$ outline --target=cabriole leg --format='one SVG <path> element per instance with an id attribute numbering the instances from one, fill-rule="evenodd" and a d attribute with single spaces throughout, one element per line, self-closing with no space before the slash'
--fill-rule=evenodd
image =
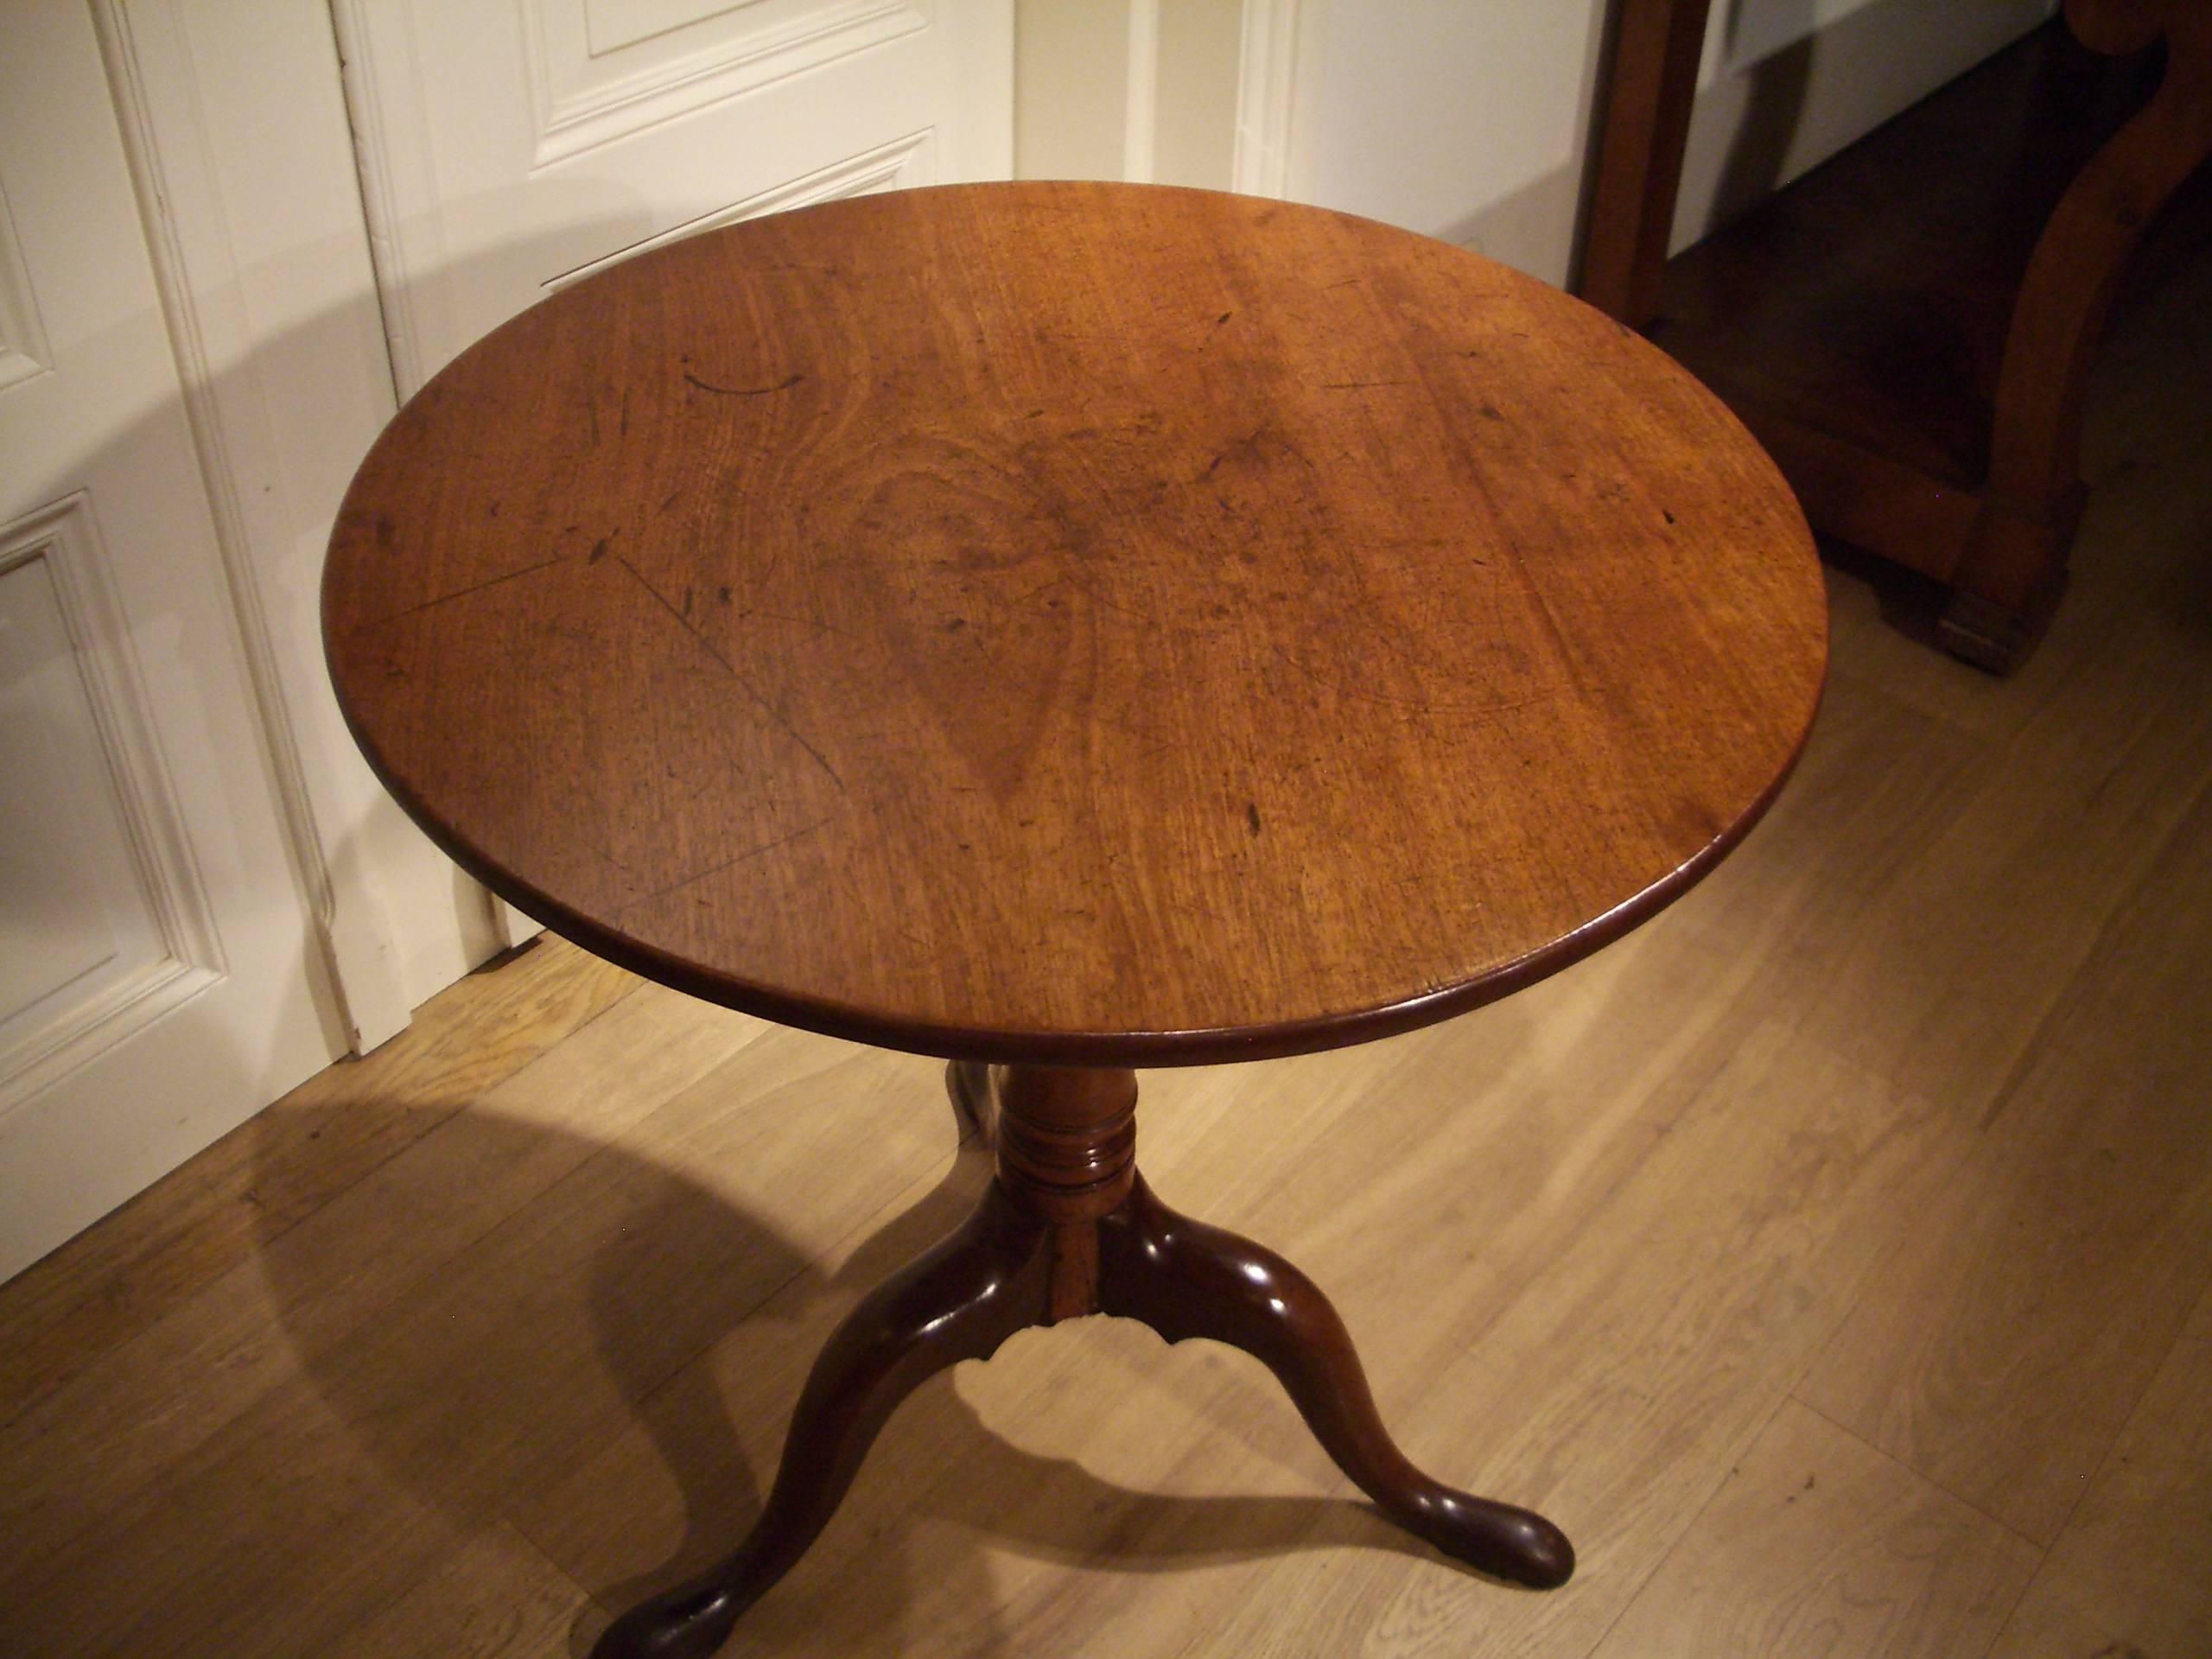
<path id="1" fill-rule="evenodd" d="M 1221 1341 L 1255 1356 L 1274 1373 L 1333 1460 L 1391 1519 L 1457 1560 L 1500 1577 L 1543 1589 L 1563 1584 L 1574 1569 L 1573 1550 L 1558 1527 L 1530 1511 L 1463 1493 L 1436 1482 L 1406 1459 L 1381 1422 L 1349 1334 L 1332 1305 L 1306 1276 L 1274 1253 L 1230 1232 L 1192 1221 L 1159 1203 L 1139 1178 L 1125 1206 L 1100 1226 L 1100 1289 L 1103 1312 L 1139 1319 L 1172 1343 L 1202 1337 Z"/>

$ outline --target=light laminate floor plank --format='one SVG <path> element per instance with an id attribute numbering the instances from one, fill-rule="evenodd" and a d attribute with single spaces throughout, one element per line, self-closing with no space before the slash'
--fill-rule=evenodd
<path id="1" fill-rule="evenodd" d="M 1597 1650 L 1595 1659 L 1957 1659 L 1985 1650 L 2039 1562 L 2039 1549 L 1796 1402 L 1785 1403 Z"/>
<path id="2" fill-rule="evenodd" d="M 594 1638 L 604 1626 L 586 1595 L 548 1564 L 513 1529 L 502 1524 L 471 1539 L 441 1560 L 435 1569 L 322 1652 L 319 1659 L 391 1659 L 394 1655 L 435 1654 L 442 1659 L 572 1659 L 572 1637 Z"/>
<path id="3" fill-rule="evenodd" d="M 1972 1155 L 1800 1386 L 1801 1396 L 1825 1414 L 2042 1545 L 2050 1543 L 2212 1274 L 2212 1115 L 2205 1110 L 2212 1065 L 2212 1021 L 2175 1017 L 2212 986 L 2212 790 L 2206 790 L 2111 923 L 2027 1057 L 1992 1104 Z"/>
<path id="4" fill-rule="evenodd" d="M 2093 1655 L 2127 1656 L 2132 1659 L 2190 1659 L 2212 1651 L 2212 1292 L 2207 1292 L 1991 1652 L 1990 1659 L 2073 1659 Z"/>

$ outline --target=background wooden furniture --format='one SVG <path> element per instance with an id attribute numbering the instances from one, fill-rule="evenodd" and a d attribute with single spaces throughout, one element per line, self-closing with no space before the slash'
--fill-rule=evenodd
<path id="1" fill-rule="evenodd" d="M 616 1623 L 603 1655 L 704 1655 L 808 1548 L 894 1407 L 924 1379 L 1028 1327 L 1102 1312 L 1246 1349 L 1274 1370 L 1337 1463 L 1395 1521 L 1465 1562 L 1535 1586 L 1564 1582 L 1573 1554 L 1549 1522 L 1432 1481 L 1385 1434 L 1342 1324 L 1311 1282 L 1276 1255 L 1165 1209 L 1136 1174 L 1135 1066 L 1306 1052 L 1403 1032 L 1505 995 L 1615 939 L 1708 872 L 1767 809 L 1808 734 L 1826 664 L 1826 601 L 1806 526 L 1780 476 L 1707 391 L 1633 334 L 1487 259 L 1369 221 L 1262 200 L 1135 187 L 1033 183 L 871 196 L 751 222 L 648 252 L 541 304 L 465 353 L 404 409 L 361 467 L 334 531 L 325 589 L 327 639 L 340 701 L 372 764 L 417 822 L 492 888 L 607 958 L 696 995 L 820 1032 L 963 1061 L 952 1076 L 995 1147 L 997 1175 L 967 1224 L 859 1304 L 810 1375 L 766 1509 L 734 1555 Z"/>
<path id="2" fill-rule="evenodd" d="M 1665 257 L 1708 0 L 1624 0 L 1579 292 L 1652 336 L 1726 397 L 1783 466 L 1816 527 L 1948 586 L 1940 635 L 1956 655 L 2003 671 L 2029 649 L 2059 593 L 2082 502 L 2078 448 L 2085 376 L 2125 264 L 2162 207 L 2212 149 L 2212 6 L 2202 0 L 2068 0 L 2063 29 L 2056 22 L 1888 124 L 1670 263 Z M 2141 54 L 2108 64 L 2094 54 Z"/>

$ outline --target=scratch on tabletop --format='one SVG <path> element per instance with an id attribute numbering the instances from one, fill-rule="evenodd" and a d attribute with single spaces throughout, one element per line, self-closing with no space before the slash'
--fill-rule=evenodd
<path id="1" fill-rule="evenodd" d="M 1579 658 L 1535 575 L 1529 568 L 1517 546 L 1508 540 L 1507 550 L 1511 556 L 1511 566 L 1525 594 L 1529 596 L 1552 645 L 1580 691 L 1587 690 L 1583 683 Z"/>
<path id="2" fill-rule="evenodd" d="M 480 592 L 499 584 L 523 577 L 566 562 L 573 556 L 558 555 L 536 563 L 407 607 L 393 613 L 361 625 L 362 628 L 379 627 L 434 607 Z"/>
<path id="3" fill-rule="evenodd" d="M 825 826 L 831 819 L 826 816 L 777 839 L 747 850 L 706 869 L 699 871 L 625 904 L 621 909 L 625 913 L 740 865 L 762 856 Z"/>
<path id="4" fill-rule="evenodd" d="M 787 735 L 803 749 L 842 791 L 846 787 L 839 773 L 780 709 L 764 696 L 691 622 L 689 618 L 655 588 L 626 559 L 616 554 L 615 560 L 712 659 L 719 664 Z"/>
<path id="5" fill-rule="evenodd" d="M 806 378 L 803 372 L 794 372 L 783 380 L 770 385 L 747 388 L 725 386 L 709 382 L 685 369 L 682 372 L 683 378 L 694 387 L 717 395 L 741 397 L 756 397 L 784 391 L 801 383 Z"/>
<path id="6" fill-rule="evenodd" d="M 853 635 L 817 616 L 802 616 L 765 608 L 748 608 L 740 620 L 754 617 L 813 629 L 817 634 L 827 634 L 846 639 L 854 639 Z"/>

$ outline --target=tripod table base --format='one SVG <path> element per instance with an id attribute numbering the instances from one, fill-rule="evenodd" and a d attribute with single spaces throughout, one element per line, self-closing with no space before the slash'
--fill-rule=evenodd
<path id="1" fill-rule="evenodd" d="M 1325 1451 L 1386 1516 L 1446 1554 L 1491 1574 L 1542 1589 L 1563 1584 L 1573 1571 L 1573 1549 L 1558 1527 L 1530 1511 L 1456 1491 L 1409 1463 L 1383 1428 L 1346 1329 L 1328 1300 L 1297 1268 L 1249 1240 L 1182 1217 L 1154 1198 L 1134 1166 L 1135 1077 L 1132 1071 L 955 1064 L 952 1092 L 995 1147 L 998 1173 L 963 1226 L 861 1301 L 830 1338 L 803 1389 L 772 1492 L 752 1531 L 734 1554 L 701 1578 L 630 1610 L 601 1637 L 593 1659 L 705 1659 L 723 1644 L 739 1616 L 793 1567 L 833 1515 L 875 1437 L 899 1404 L 923 1381 L 963 1359 L 988 1357 L 1016 1331 L 1096 1313 L 1136 1319 L 1171 1342 L 1206 1337 L 1249 1351 L 1275 1373 Z"/>

